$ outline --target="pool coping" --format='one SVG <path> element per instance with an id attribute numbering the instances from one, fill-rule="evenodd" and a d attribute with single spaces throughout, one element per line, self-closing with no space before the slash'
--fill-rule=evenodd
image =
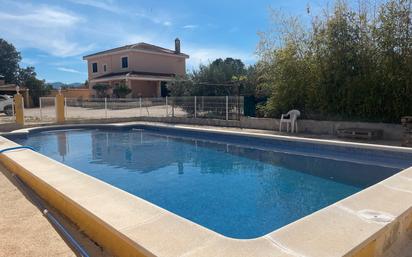
<path id="1" fill-rule="evenodd" d="M 75 223 L 91 238 L 116 255 L 123 256 L 301 256 L 379 256 L 385 253 L 392 245 L 405 240 L 412 231 L 412 168 L 406 169 L 370 187 L 261 237 L 254 239 L 235 239 L 226 237 L 159 207 L 140 198 L 33 151 L 25 150 L 18 150 L 0 155 L 0 161 L 11 171 L 16 173 L 42 197 Z M 411 153 L 412 149 L 393 146 L 388 146 L 276 135 L 272 135 L 238 131 L 226 131 L 222 129 L 200 128 L 183 125 L 170 125 L 141 122 L 128 122 L 111 124 L 84 124 L 38 127 L 14 131 L 9 134 L 24 134 L 41 130 L 80 128 L 120 128 L 141 125 L 160 127 L 172 127 L 178 129 L 266 138 L 282 140 L 346 146 L 369 149 L 406 152 Z M 0 149 L 18 145 L 4 137 L 0 137 Z"/>
<path id="2" fill-rule="evenodd" d="M 357 142 L 353 142 L 337 140 L 325 139 L 310 138 L 294 136 L 280 135 L 252 132 L 243 131 L 225 130 L 225 128 L 204 128 L 188 125 L 182 125 L 170 124 L 155 122 L 141 122 L 122 122 L 99 124 L 73 124 L 51 125 L 36 127 L 25 128 L 12 131 L 13 132 L 6 132 L 0 133 L 0 135 L 19 134 L 26 134 L 33 131 L 49 130 L 51 128 L 59 129 L 64 128 L 77 128 L 81 127 L 86 128 L 123 128 L 132 127 L 138 125 L 142 125 L 155 127 L 174 128 L 182 130 L 205 132 L 210 132 L 224 134 L 240 135 L 254 137 L 275 139 L 285 141 L 300 142 L 313 143 L 325 145 L 333 145 L 376 150 L 381 150 L 401 152 L 412 153 L 412 148 L 406 147 L 377 144 L 372 144 Z"/>

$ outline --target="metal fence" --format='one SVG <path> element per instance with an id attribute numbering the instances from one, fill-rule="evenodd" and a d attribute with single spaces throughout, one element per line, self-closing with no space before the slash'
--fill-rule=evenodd
<path id="1" fill-rule="evenodd" d="M 3 112 L 4 113 L 0 113 L 0 125 L 5 124 L 11 124 L 15 123 L 16 117 L 15 119 L 14 104 L 14 100 L 12 103 L 12 115 L 7 115 L 7 114 Z M 1 132 L 1 127 L 0 130 Z M 24 106 L 23 107 L 24 109 Z"/>
<path id="2" fill-rule="evenodd" d="M 28 112 L 30 112 L 30 116 L 35 119 L 36 115 L 38 115 L 37 118 L 41 121 L 55 121 L 56 119 L 56 114 L 55 97 L 41 97 L 39 101 L 39 107 L 37 111 L 37 108 L 29 109 Z"/>
<path id="3" fill-rule="evenodd" d="M 243 97 L 223 96 L 196 96 L 194 97 L 169 97 L 168 100 L 167 106 L 170 110 L 168 112 L 168 116 L 177 117 L 204 118 L 216 119 L 233 120 L 239 120 L 243 113 L 243 106 L 244 104 Z"/>
<path id="4" fill-rule="evenodd" d="M 67 120 L 105 119 L 116 118 L 151 117 L 176 117 L 199 118 L 206 118 L 230 120 L 238 120 L 243 114 L 243 108 L 244 100 L 242 96 L 192 96 L 188 97 L 170 97 L 123 99 L 111 98 L 94 98 L 90 99 L 74 98 L 65 98 L 65 115 Z M 52 121 L 56 120 L 55 101 L 54 97 L 40 97 L 40 108 L 37 110 L 30 110 L 28 116 L 32 119 L 38 119 L 42 121 Z"/>

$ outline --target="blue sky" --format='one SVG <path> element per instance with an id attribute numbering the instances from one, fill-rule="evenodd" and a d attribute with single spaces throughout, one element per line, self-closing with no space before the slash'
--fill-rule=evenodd
<path id="1" fill-rule="evenodd" d="M 23 58 L 21 66 L 35 66 L 39 77 L 49 82 L 61 81 L 66 83 L 75 82 L 83 82 L 87 77 L 86 63 L 82 59 L 83 55 L 131 43 L 146 42 L 173 49 L 175 37 L 179 37 L 182 42 L 182 51 L 190 55 L 188 62 L 189 69 L 219 57 L 233 57 L 242 59 L 245 63 L 250 64 L 256 62 L 255 50 L 259 39 L 257 33 L 266 29 L 269 24 L 269 7 L 280 9 L 289 14 L 304 15 L 308 2 L 314 9 L 322 6 L 323 0 L 300 1 L 296 0 L 283 0 L 271 1 L 265 0 L 245 1 L 241 0 L 167 1 L 87 0 L 47 1 L 14 1 L 0 0 L 0 37 L 14 44 L 21 53 Z"/>

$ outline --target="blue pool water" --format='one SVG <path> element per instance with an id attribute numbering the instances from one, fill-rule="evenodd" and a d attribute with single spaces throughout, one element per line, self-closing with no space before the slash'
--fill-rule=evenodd
<path id="1" fill-rule="evenodd" d="M 11 138 L 20 144 L 32 146 L 41 153 L 115 186 L 226 236 L 237 238 L 253 238 L 261 236 L 348 196 L 378 181 L 395 173 L 411 163 L 403 159 L 391 164 L 388 158 L 380 156 L 374 161 L 369 152 L 363 156 L 351 153 L 357 157 L 350 161 L 351 151 L 339 149 L 342 154 L 333 153 L 337 149 L 320 149 L 316 146 L 291 146 L 280 142 L 260 143 L 256 140 L 221 138 L 212 134 L 190 135 L 186 133 L 145 129 L 109 130 L 86 129 L 82 130 L 48 131 L 32 133 L 26 138 Z"/>

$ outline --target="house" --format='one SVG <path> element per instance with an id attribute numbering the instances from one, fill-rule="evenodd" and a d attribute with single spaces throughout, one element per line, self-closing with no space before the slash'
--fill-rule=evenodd
<path id="1" fill-rule="evenodd" d="M 131 93 L 126 96 L 130 98 L 145 97 L 161 97 L 161 85 L 168 81 L 172 80 L 177 76 L 181 76 L 185 75 L 186 65 L 186 60 L 190 57 L 180 51 L 180 39 L 175 39 L 175 49 L 172 50 L 145 43 L 139 43 L 120 47 L 84 56 L 83 59 L 87 61 L 90 96 L 97 97 L 97 92 L 92 88 L 97 84 L 104 84 L 108 86 L 108 90 L 104 93 L 110 98 L 113 94 L 113 89 L 117 86 L 124 84 L 131 89 Z"/>

